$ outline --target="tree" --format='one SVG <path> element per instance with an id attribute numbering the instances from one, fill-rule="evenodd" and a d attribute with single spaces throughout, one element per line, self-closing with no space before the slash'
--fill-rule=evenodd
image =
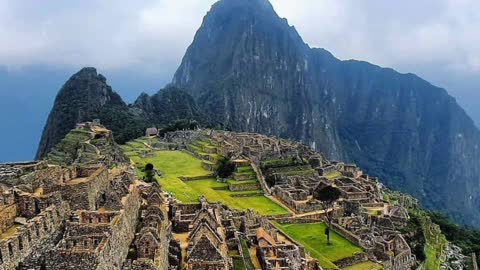
<path id="1" fill-rule="evenodd" d="M 330 238 L 330 232 L 331 226 L 333 219 L 333 210 L 334 202 L 338 200 L 341 196 L 341 192 L 336 188 L 330 185 L 324 185 L 320 184 L 313 193 L 313 197 L 319 201 L 325 213 L 325 217 L 327 221 L 327 227 L 325 233 L 327 237 L 327 241 L 328 245 L 331 245 Z"/>
<path id="2" fill-rule="evenodd" d="M 216 171 L 216 175 L 220 178 L 223 179 L 227 178 L 231 176 L 235 170 L 235 164 L 230 161 L 231 160 L 225 157 L 220 160 L 219 159 L 219 164 Z"/>
<path id="3" fill-rule="evenodd" d="M 148 162 L 145 166 L 144 173 L 145 171 L 145 176 L 144 178 L 145 182 L 154 182 L 155 180 L 155 172 L 153 164 L 149 163 Z"/>

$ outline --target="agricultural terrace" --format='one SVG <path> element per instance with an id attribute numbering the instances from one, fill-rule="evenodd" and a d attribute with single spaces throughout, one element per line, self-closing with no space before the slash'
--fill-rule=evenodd
<path id="1" fill-rule="evenodd" d="M 331 245 L 328 245 L 326 237 L 324 233 L 325 231 L 326 225 L 322 223 L 296 224 L 288 224 L 274 223 L 275 226 L 282 232 L 304 246 L 306 250 L 313 258 L 317 259 L 322 267 L 326 269 L 338 269 L 334 262 L 354 255 L 363 252 L 362 249 L 331 230 Z M 360 264 L 353 267 L 360 267 L 360 268 L 351 268 L 356 270 L 373 269 L 371 264 L 362 264 L 369 267 L 362 269 Z"/>
<path id="2" fill-rule="evenodd" d="M 128 143 L 123 148 L 125 152 L 135 164 L 135 168 L 140 178 L 144 176 L 143 170 L 146 164 L 150 163 L 154 165 L 155 169 L 162 173 L 162 177 L 157 177 L 157 180 L 165 191 L 169 192 L 179 200 L 185 203 L 196 203 L 201 194 L 211 202 L 221 202 L 232 208 L 241 210 L 252 209 L 263 215 L 277 215 L 288 214 L 288 211 L 265 196 L 261 189 L 234 192 L 229 190 L 229 183 L 237 184 L 231 179 L 224 183 L 218 182 L 211 176 L 212 172 L 203 168 L 202 165 L 203 160 L 197 158 L 189 153 L 181 151 L 156 151 L 147 147 L 145 139 L 139 139 Z M 182 181 L 179 177 L 197 177 L 203 176 L 201 180 L 189 181 Z"/>

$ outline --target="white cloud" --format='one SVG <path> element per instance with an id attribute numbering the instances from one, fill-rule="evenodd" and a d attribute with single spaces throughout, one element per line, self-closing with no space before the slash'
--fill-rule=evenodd
<path id="1" fill-rule="evenodd" d="M 320 0 L 298 0 L 293 5 L 291 1 L 281 0 L 272 0 L 279 14 L 289 18 L 290 23 L 295 24 L 309 45 L 327 48 L 341 59 L 361 59 L 373 62 L 384 66 L 393 66 L 402 69 L 414 67 L 418 65 L 441 65 L 445 68 L 458 72 L 480 73 L 479 63 L 480 55 L 480 36 L 477 31 L 480 27 L 480 0 L 430 0 L 418 1 L 414 0 L 392 1 Z"/>
<path id="2" fill-rule="evenodd" d="M 124 1 L 110 0 L 70 1 L 0 0 L 0 65 L 14 68 L 29 65 L 40 65 L 77 67 L 90 65 L 109 70 L 121 70 L 133 67 L 142 69 L 172 73 L 178 65 L 203 17 L 215 0 L 154 0 Z M 386 66 L 393 66 L 402 70 L 419 65 L 441 65 L 441 69 L 450 69 L 456 72 L 480 73 L 480 12 L 480 0 L 407 0 L 403 1 L 349 0 L 271 0 L 278 13 L 289 20 L 311 46 L 327 48 L 341 59 L 362 59 Z"/>

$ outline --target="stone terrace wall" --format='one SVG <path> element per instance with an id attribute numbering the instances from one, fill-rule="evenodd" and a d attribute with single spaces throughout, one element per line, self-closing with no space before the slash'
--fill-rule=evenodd
<path id="1" fill-rule="evenodd" d="M 361 241 L 359 237 L 350 232 L 339 225 L 334 223 L 332 223 L 332 227 L 331 227 L 334 231 L 342 236 L 356 245 L 361 247 Z"/>
<path id="2" fill-rule="evenodd" d="M 61 190 L 63 199 L 70 202 L 70 206 L 72 210 L 77 210 L 81 209 L 90 210 L 95 210 L 96 208 L 97 201 L 100 192 L 107 189 L 109 185 L 109 181 L 108 170 L 105 168 L 99 168 L 85 181 L 79 183 L 71 182 L 76 181 L 75 179 L 68 183 L 61 185 L 59 189 Z"/>
<path id="3" fill-rule="evenodd" d="M 349 257 L 335 261 L 334 264 L 338 266 L 341 269 L 357 264 L 364 262 L 368 260 L 367 255 L 364 253 L 359 253 Z"/>
<path id="4" fill-rule="evenodd" d="M 112 233 L 107 246 L 102 252 L 99 257 L 99 266 L 95 269 L 102 270 L 120 270 L 127 256 L 130 244 L 133 240 L 135 236 L 135 231 L 138 219 L 139 211 L 141 204 L 141 197 L 138 188 L 131 184 L 131 191 L 128 196 L 125 197 L 124 203 L 124 208 L 121 212 L 121 216 L 116 223 L 114 220 L 112 227 Z"/>
<path id="5" fill-rule="evenodd" d="M 14 269 L 33 252 L 39 249 L 42 249 L 43 243 L 57 234 L 62 227 L 65 217 L 68 212 L 68 204 L 64 203 L 57 205 L 52 205 L 46 209 L 36 217 L 28 221 L 28 223 L 18 228 L 16 233 L 13 237 L 6 239 L 0 241 L 1 261 L 0 266 L 0 270 L 9 270 Z"/>
<path id="6" fill-rule="evenodd" d="M 141 197 L 138 188 L 131 184 L 129 194 L 123 198 L 123 208 L 120 212 L 120 216 L 114 219 L 111 224 L 111 234 L 106 241 L 94 250 L 73 251 L 71 250 L 54 250 L 49 253 L 49 258 L 47 258 L 47 269 L 54 270 L 74 269 L 91 270 L 120 270 L 127 256 L 130 244 L 133 241 L 141 203 Z M 87 224 L 87 227 L 91 227 L 92 224 Z"/>
<path id="7" fill-rule="evenodd" d="M 235 192 L 240 191 L 244 191 L 257 190 L 260 188 L 260 184 L 257 182 L 258 183 L 242 184 L 237 184 L 231 185 L 229 186 L 229 190 Z"/>
<path id="8" fill-rule="evenodd" d="M 0 234 L 8 230 L 14 223 L 14 221 L 17 215 L 17 205 L 15 204 L 10 204 L 12 205 L 0 206 Z"/>

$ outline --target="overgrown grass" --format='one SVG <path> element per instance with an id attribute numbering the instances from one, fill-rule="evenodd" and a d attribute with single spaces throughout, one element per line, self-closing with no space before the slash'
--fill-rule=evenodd
<path id="1" fill-rule="evenodd" d="M 318 260 L 322 267 L 328 269 L 338 269 L 338 267 L 334 265 L 334 262 L 341 259 L 353 256 L 354 254 L 363 252 L 362 249 L 331 230 L 331 245 L 328 245 L 326 235 L 324 234 L 326 225 L 322 223 L 298 224 L 286 224 L 274 223 L 278 228 L 286 234 L 304 246 L 311 256 Z"/>

